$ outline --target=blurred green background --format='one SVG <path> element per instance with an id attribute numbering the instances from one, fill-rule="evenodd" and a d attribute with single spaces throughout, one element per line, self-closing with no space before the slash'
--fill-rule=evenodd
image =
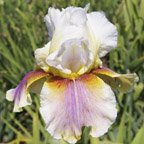
<path id="1" fill-rule="evenodd" d="M 126 94 L 114 92 L 116 93 L 118 116 L 116 121 L 110 129 L 108 133 L 98 139 L 93 138 L 88 136 L 88 130 L 84 128 L 82 139 L 77 143 L 82 144 L 144 144 L 144 71 L 144 0 L 68 0 L 0 0 L 0 143 L 23 144 L 64 144 L 67 142 L 54 140 L 46 131 L 44 127 L 44 124 L 39 114 L 39 99 L 33 95 L 33 105 L 26 107 L 22 113 L 12 113 L 13 104 L 5 100 L 5 94 L 8 89 L 15 87 L 26 73 L 34 68 L 34 58 L 33 54 L 35 49 L 44 46 L 48 41 L 48 36 L 46 26 L 43 19 L 49 7 L 64 8 L 71 5 L 84 7 L 88 3 L 90 3 L 90 8 L 89 12 L 92 11 L 101 10 L 105 12 L 109 20 L 116 25 L 119 33 L 118 44 L 118 48 L 109 54 L 106 61 L 110 68 L 120 73 L 136 72 L 138 74 L 140 81 L 135 85 L 135 89 L 133 91 Z"/>

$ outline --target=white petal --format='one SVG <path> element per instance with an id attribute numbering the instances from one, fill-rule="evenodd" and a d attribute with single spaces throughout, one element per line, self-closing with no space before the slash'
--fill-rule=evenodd
<path id="1" fill-rule="evenodd" d="M 69 7 L 65 9 L 63 15 L 63 16 L 67 17 L 65 18 L 67 21 L 67 23 L 72 24 L 79 26 L 84 25 L 86 24 L 87 18 L 85 9 L 78 7 Z"/>
<path id="2" fill-rule="evenodd" d="M 67 9 L 63 9 L 62 13 L 60 10 L 52 8 L 49 8 L 48 13 L 45 17 L 44 19 L 48 28 L 48 33 L 50 37 L 51 38 L 52 38 L 55 32 L 55 30 L 58 31 L 63 32 L 64 29 L 68 26 L 76 25 L 77 26 L 83 25 L 85 24 L 87 19 L 86 14 L 86 13 L 85 9 L 73 7 L 68 7 Z M 55 33 L 59 34 L 57 32 Z"/>
<path id="3" fill-rule="evenodd" d="M 36 49 L 35 52 L 35 57 L 37 65 L 41 67 L 44 71 L 48 71 L 49 69 L 49 68 L 46 62 L 46 59 L 49 54 L 50 44 L 50 42 L 48 43 L 42 48 Z"/>
<path id="4" fill-rule="evenodd" d="M 87 35 L 85 28 L 81 27 L 78 27 L 74 25 L 65 25 L 65 27 L 63 27 L 64 25 L 63 26 L 55 30 L 55 32 L 52 39 L 50 49 L 50 53 L 51 53 L 59 49 L 60 49 L 60 48 L 62 44 L 63 43 L 68 40 L 73 39 L 78 39 L 82 38 L 86 39 Z"/>
<path id="5" fill-rule="evenodd" d="M 74 7 L 69 7 L 60 12 L 58 9 L 50 8 L 47 15 L 46 15 L 45 19 L 47 26 L 48 24 L 49 30 L 50 30 L 49 35 L 51 35 L 52 39 L 50 49 L 50 53 L 51 53 L 60 48 L 61 44 L 67 40 L 72 39 L 81 38 L 85 38 L 87 34 L 85 28 L 87 19 L 86 14 L 86 13 L 85 9 Z"/>
<path id="6" fill-rule="evenodd" d="M 6 99 L 9 101 L 13 101 L 14 99 L 14 89 L 11 89 L 7 91 L 6 94 Z"/>
<path id="7" fill-rule="evenodd" d="M 55 77 L 45 82 L 40 95 L 40 104 L 41 102 L 40 112 L 46 124 L 46 128 L 49 133 L 55 138 L 60 139 L 62 138 L 70 143 L 74 143 L 81 138 L 81 131 L 83 126 L 87 126 L 92 128 L 90 134 L 95 137 L 101 136 L 108 131 L 108 129 L 112 124 L 115 121 L 117 114 L 115 97 L 110 87 L 106 84 L 100 79 L 94 75 L 90 74 L 87 74 L 74 81 Z"/>
<path id="8" fill-rule="evenodd" d="M 44 19 L 46 23 L 48 29 L 48 33 L 50 37 L 51 38 L 52 38 L 54 31 L 58 24 L 59 25 L 61 21 L 61 13 L 59 9 L 51 8 L 49 8 L 48 13 L 45 17 Z"/>
<path id="9" fill-rule="evenodd" d="M 10 101 L 14 101 L 14 107 L 13 111 L 15 112 L 19 112 L 22 111 L 22 107 L 24 107 L 28 105 L 31 105 L 32 101 L 30 95 L 26 90 L 25 86 L 20 87 L 19 85 L 17 88 L 8 90 L 6 94 L 6 99 Z"/>
<path id="10" fill-rule="evenodd" d="M 98 53 L 100 57 L 102 57 L 106 55 L 106 54 L 117 46 L 117 32 L 116 28 L 113 24 L 109 22 L 107 18 L 105 16 L 103 12 L 93 12 L 88 14 L 87 13 L 88 22 L 89 26 L 93 33 L 95 37 L 95 39 L 100 41 L 100 46 L 99 51 Z"/>

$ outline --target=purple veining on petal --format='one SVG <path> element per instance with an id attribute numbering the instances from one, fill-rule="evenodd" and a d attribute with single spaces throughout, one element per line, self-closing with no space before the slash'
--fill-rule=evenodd
<path id="1" fill-rule="evenodd" d="M 42 89 L 41 94 L 41 105 L 40 112 L 46 124 L 46 128 L 49 133 L 57 139 L 64 138 L 64 140 L 69 141 L 73 140 L 74 141 L 79 140 L 82 132 L 81 130 L 83 126 L 92 127 L 91 131 L 91 135 L 97 137 L 104 134 L 110 126 L 114 121 L 116 117 L 115 99 L 113 93 L 109 86 L 107 85 L 100 79 L 94 75 L 87 74 L 89 75 L 83 76 L 75 80 L 61 79 L 54 79 L 45 83 Z"/>
<path id="2" fill-rule="evenodd" d="M 24 77 L 17 87 L 15 89 L 14 100 L 16 104 L 18 104 L 20 100 L 22 92 L 24 91 L 27 83 L 27 79 L 29 78 L 32 73 L 34 73 L 34 71 L 30 71 L 32 72 L 28 72 Z"/>
<path id="3" fill-rule="evenodd" d="M 26 92 L 27 88 L 27 85 L 34 82 L 35 81 L 47 75 L 49 73 L 46 73 L 42 70 L 38 70 L 34 71 L 31 71 L 27 73 L 19 84 L 15 89 L 14 94 L 14 100 L 16 104 L 19 104 L 20 101 L 23 93 L 27 94 L 27 90 Z"/>
<path id="4" fill-rule="evenodd" d="M 76 106 L 75 95 L 73 81 L 70 81 L 68 84 L 67 91 L 66 89 L 66 93 L 65 96 L 66 94 L 65 101 L 66 105 L 66 109 L 68 117 L 69 120 L 67 120 L 74 123 L 77 122 L 77 110 Z"/>
<path id="5" fill-rule="evenodd" d="M 68 115 L 68 119 L 69 119 L 68 121 L 72 122 L 79 130 L 86 122 L 86 120 L 90 113 L 90 108 L 91 106 L 89 104 L 89 100 L 88 95 L 89 97 L 89 91 L 88 93 L 87 89 L 81 81 L 77 80 L 74 82 L 75 81 L 70 81 L 68 84 L 65 94 L 66 95 L 65 100 L 66 107 L 66 111 Z M 72 125 L 71 123 L 70 125 Z"/>
<path id="6" fill-rule="evenodd" d="M 18 104 L 20 100 L 21 96 L 21 94 L 24 90 L 26 85 L 26 82 L 25 77 L 16 88 L 15 90 L 14 99 L 15 103 Z"/>

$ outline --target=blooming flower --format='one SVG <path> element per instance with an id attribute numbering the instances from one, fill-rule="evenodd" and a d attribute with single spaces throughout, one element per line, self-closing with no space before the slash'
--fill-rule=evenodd
<path id="1" fill-rule="evenodd" d="M 59 9 L 49 8 L 48 13 L 44 19 L 48 28 L 49 42 L 42 48 L 37 49 L 35 52 L 35 58 L 38 69 L 32 71 L 27 74 L 16 88 L 7 91 L 6 98 L 10 101 L 14 101 L 14 112 L 18 112 L 22 110 L 23 107 L 32 103 L 29 92 L 33 92 L 40 93 L 40 112 L 46 124 L 46 129 L 54 138 L 58 139 L 62 138 L 70 143 L 77 143 L 75 142 L 81 138 L 81 130 L 83 126 L 91 127 L 90 136 L 97 137 L 101 136 L 108 131 L 108 129 L 116 119 L 117 114 L 115 97 L 112 89 L 116 89 L 125 92 L 132 88 L 137 79 L 136 74 L 119 74 L 103 66 L 101 59 L 103 57 L 110 51 L 117 46 L 117 31 L 115 26 L 107 20 L 103 12 L 95 12 L 87 13 L 86 8 L 74 7 L 69 7 L 60 11 Z"/>

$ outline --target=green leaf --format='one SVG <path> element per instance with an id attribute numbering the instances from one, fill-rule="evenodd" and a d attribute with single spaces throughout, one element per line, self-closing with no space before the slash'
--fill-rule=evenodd
<path id="1" fill-rule="evenodd" d="M 132 70 L 134 70 L 138 68 L 142 68 L 141 67 L 144 62 L 144 56 L 141 57 L 135 60 L 131 63 L 130 62 L 129 68 Z"/>
<path id="2" fill-rule="evenodd" d="M 144 88 L 144 84 L 142 83 L 140 83 L 135 86 L 135 91 L 133 95 L 134 100 L 137 100 L 139 97 L 141 93 Z"/>
<path id="3" fill-rule="evenodd" d="M 137 134 L 131 144 L 143 144 L 144 142 L 144 123 L 143 125 L 139 130 Z"/>
<path id="4" fill-rule="evenodd" d="M 100 142 L 98 138 L 93 138 L 95 137 L 90 136 L 90 144 L 99 144 Z"/>
<path id="5" fill-rule="evenodd" d="M 126 110 L 124 110 L 121 120 L 121 122 L 118 129 L 117 140 L 117 142 L 121 142 L 121 144 L 124 140 L 126 131 L 125 123 L 126 115 Z"/>
<path id="6" fill-rule="evenodd" d="M 37 113 L 36 112 L 33 116 L 33 144 L 39 143 L 40 139 L 40 133 L 39 128 L 40 130 L 39 126 L 39 122 Z"/>

